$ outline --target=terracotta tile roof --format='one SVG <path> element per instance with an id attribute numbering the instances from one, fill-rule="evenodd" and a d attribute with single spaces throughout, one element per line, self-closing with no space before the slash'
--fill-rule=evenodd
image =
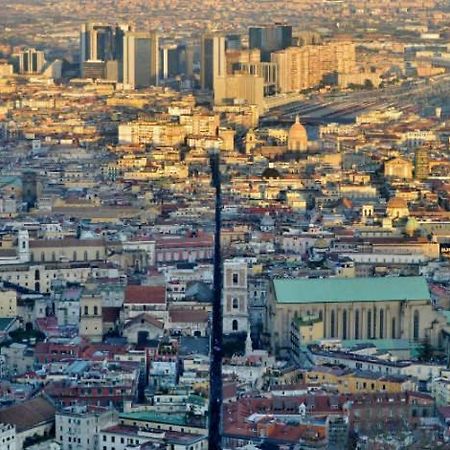
<path id="1" fill-rule="evenodd" d="M 165 286 L 148 286 L 134 285 L 130 285 L 125 288 L 125 304 L 166 304 L 165 293 Z"/>
<path id="2" fill-rule="evenodd" d="M 44 240 L 33 240 L 29 242 L 30 248 L 49 248 L 72 247 L 90 247 L 105 246 L 105 241 L 96 239 L 94 240 L 86 239 L 82 240 L 71 238 L 66 239 Z"/>
<path id="3" fill-rule="evenodd" d="M 119 320 L 120 314 L 120 307 L 103 307 L 102 310 L 102 317 L 104 322 L 115 322 Z"/>
<path id="4" fill-rule="evenodd" d="M 47 400 L 43 396 L 15 405 L 6 408 L 0 409 L 0 422 L 15 425 L 18 433 L 32 429 L 38 425 L 47 423 L 54 421 L 56 408 Z"/>
<path id="5" fill-rule="evenodd" d="M 137 323 L 144 322 L 145 322 L 154 326 L 158 328 L 163 329 L 164 328 L 164 324 L 156 318 L 149 314 L 143 313 L 135 317 L 126 323 L 124 327 L 126 329 L 131 326 Z"/>
<path id="6" fill-rule="evenodd" d="M 169 310 L 170 321 L 173 323 L 196 323 L 203 322 L 201 323 L 207 322 L 209 313 L 205 310 Z"/>

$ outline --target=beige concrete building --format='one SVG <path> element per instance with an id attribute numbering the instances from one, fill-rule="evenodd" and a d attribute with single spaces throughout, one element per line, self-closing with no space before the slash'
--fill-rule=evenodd
<path id="1" fill-rule="evenodd" d="M 44 240 L 38 240 L 30 241 L 30 256 L 31 262 L 36 262 L 40 263 L 64 261 L 69 262 L 94 261 L 104 260 L 106 257 L 106 243 L 102 240 L 87 239 L 82 240 L 71 238 L 64 239 Z"/>
<path id="2" fill-rule="evenodd" d="M 345 73 L 351 73 L 355 71 L 356 61 L 355 45 L 350 42 L 334 42 L 322 45 L 308 45 L 301 47 L 290 47 L 272 54 L 272 61 L 278 65 L 278 91 L 281 93 L 296 92 L 311 88 L 319 84 L 323 79 L 325 75 Z"/>
<path id="3" fill-rule="evenodd" d="M 51 285 L 54 280 L 65 280 L 77 283 L 84 283 L 91 278 L 117 278 L 120 274 L 119 270 L 110 266 L 105 263 L 95 263 L 89 264 L 82 262 L 64 263 L 66 262 L 55 262 L 57 263 L 35 264 L 20 264 L 0 267 L 0 280 L 10 281 L 22 287 L 44 293 L 49 293 Z"/>
<path id="4" fill-rule="evenodd" d="M 80 336 L 88 339 L 93 342 L 101 342 L 103 337 L 102 301 L 102 296 L 93 291 L 87 290 L 83 294 L 80 300 L 80 319 L 79 334 Z"/>
<path id="5" fill-rule="evenodd" d="M 15 290 L 9 289 L 0 289 L 0 317 L 5 317 L 12 318 L 17 316 L 17 294 Z"/>
<path id="6" fill-rule="evenodd" d="M 224 104 L 243 103 L 257 106 L 260 113 L 264 111 L 264 78 L 260 76 L 247 73 L 236 73 L 233 75 L 228 75 L 216 79 L 214 90 L 214 104 L 219 105 Z"/>
<path id="7" fill-rule="evenodd" d="M 413 165 L 411 161 L 401 158 L 394 158 L 385 162 L 384 167 L 384 173 L 385 177 L 388 177 L 404 179 L 412 179 L 413 175 Z"/>

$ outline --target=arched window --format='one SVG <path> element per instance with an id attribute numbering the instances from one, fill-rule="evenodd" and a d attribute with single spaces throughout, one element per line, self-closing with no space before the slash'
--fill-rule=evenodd
<path id="1" fill-rule="evenodd" d="M 356 310 L 355 313 L 354 330 L 354 335 L 355 339 L 359 339 L 359 323 L 360 319 L 359 314 L 359 310 Z"/>
<path id="2" fill-rule="evenodd" d="M 233 298 L 232 301 L 232 308 L 234 309 L 238 309 L 239 307 L 239 302 L 237 298 Z"/>
<path id="3" fill-rule="evenodd" d="M 331 313 L 331 326 L 330 337 L 333 338 L 335 337 L 335 312 L 334 309 Z"/>
<path id="4" fill-rule="evenodd" d="M 40 278 L 40 273 L 39 269 L 36 269 L 35 272 L 35 280 L 39 280 Z"/>
<path id="5" fill-rule="evenodd" d="M 367 313 L 367 337 L 369 340 L 372 336 L 371 329 L 372 331 L 372 312 L 370 309 Z"/>
<path id="6" fill-rule="evenodd" d="M 342 336 L 344 340 L 347 339 L 347 310 L 345 310 L 343 311 L 342 320 L 342 325 L 343 327 Z"/>
<path id="7" fill-rule="evenodd" d="M 393 319 L 392 317 L 391 329 L 392 327 L 391 331 L 391 335 L 392 339 L 396 339 L 396 321 L 395 316 Z"/>
<path id="8" fill-rule="evenodd" d="M 238 322 L 236 319 L 232 321 L 232 330 L 234 331 L 238 331 Z"/>
<path id="9" fill-rule="evenodd" d="M 380 315 L 379 332 L 379 338 L 382 339 L 384 338 L 384 310 L 382 309 L 380 309 Z"/>
<path id="10" fill-rule="evenodd" d="M 376 332 L 377 324 L 377 309 L 378 308 L 374 307 L 373 314 L 373 328 L 372 337 L 375 338 L 376 338 L 377 334 Z"/>
<path id="11" fill-rule="evenodd" d="M 417 309 L 414 313 L 413 320 L 413 338 L 415 341 L 419 340 L 420 332 L 420 319 L 419 312 Z"/>

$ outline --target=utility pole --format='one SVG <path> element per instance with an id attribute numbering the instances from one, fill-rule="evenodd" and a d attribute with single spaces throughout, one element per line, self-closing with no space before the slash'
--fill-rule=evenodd
<path id="1" fill-rule="evenodd" d="M 215 189 L 215 226 L 214 249 L 214 274 L 212 322 L 210 345 L 210 382 L 209 405 L 209 425 L 208 450 L 222 450 L 222 404 L 223 400 L 222 379 L 222 334 L 223 330 L 222 313 L 222 271 L 221 248 L 221 211 L 222 207 L 221 190 L 220 161 L 219 153 L 216 152 L 210 155 L 210 164 L 212 176 L 212 184 Z"/>

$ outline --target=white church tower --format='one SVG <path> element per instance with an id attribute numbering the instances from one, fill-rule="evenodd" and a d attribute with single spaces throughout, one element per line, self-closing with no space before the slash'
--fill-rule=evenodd
<path id="1" fill-rule="evenodd" d="M 248 307 L 247 272 L 247 263 L 240 259 L 231 259 L 224 262 L 223 272 L 224 276 L 223 285 L 223 333 L 226 334 L 247 332 L 249 328 Z"/>
<path id="2" fill-rule="evenodd" d="M 28 230 L 24 230 L 22 229 L 18 231 L 17 240 L 17 247 L 18 245 L 17 252 L 18 256 L 21 263 L 28 262 L 30 261 L 29 237 L 29 235 Z"/>

